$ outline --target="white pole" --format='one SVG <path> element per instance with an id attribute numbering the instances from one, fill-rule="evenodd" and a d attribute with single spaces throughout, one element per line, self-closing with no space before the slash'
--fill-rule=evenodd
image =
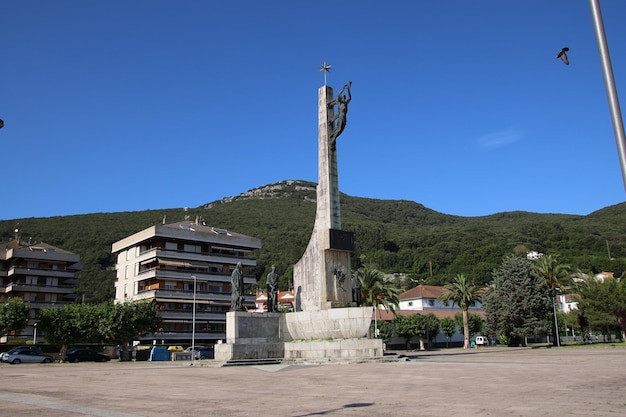
<path id="1" fill-rule="evenodd" d="M 37 325 L 36 321 L 33 325 L 34 329 L 33 338 L 33 344 L 36 344 L 37 334 Z"/>
<path id="2" fill-rule="evenodd" d="M 605 34 L 602 16 L 599 3 L 599 0 L 590 0 L 590 3 L 594 25 L 601 61 L 602 67 L 609 104 L 613 125 L 614 132 L 621 168 L 624 185 L 626 188 L 626 141 L 623 122 L 616 89 L 608 47 Z"/>
<path id="3" fill-rule="evenodd" d="M 193 280 L 193 297 L 192 318 L 192 355 L 191 360 L 193 361 L 195 357 L 195 326 L 196 306 L 196 275 L 192 276 Z"/>

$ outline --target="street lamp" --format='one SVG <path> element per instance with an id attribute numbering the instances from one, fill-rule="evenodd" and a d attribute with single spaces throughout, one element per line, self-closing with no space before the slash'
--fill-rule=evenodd
<path id="1" fill-rule="evenodd" d="M 192 355 L 191 359 L 193 362 L 195 355 L 195 327 L 196 305 L 196 276 L 194 275 L 192 276 L 193 280 L 193 297 L 192 318 L 192 347 L 191 351 Z"/>

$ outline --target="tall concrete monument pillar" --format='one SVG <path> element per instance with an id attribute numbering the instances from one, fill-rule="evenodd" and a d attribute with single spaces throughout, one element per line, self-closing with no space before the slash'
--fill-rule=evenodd
<path id="1" fill-rule="evenodd" d="M 326 84 L 318 90 L 318 176 L 316 217 L 311 237 L 304 254 L 294 267 L 294 288 L 296 292 L 296 310 L 301 311 L 313 311 L 352 306 L 352 299 L 350 255 L 354 248 L 354 234 L 341 230 L 340 197 L 338 183 L 337 150 L 336 142 L 345 127 L 348 102 L 351 100 L 350 82 L 340 92 L 337 98 L 333 98 L 333 89 Z"/>
<path id="2" fill-rule="evenodd" d="M 337 154 L 336 140 L 345 128 L 348 105 L 351 99 L 350 86 L 348 82 L 334 99 L 332 87 L 325 85 L 318 92 L 319 106 L 317 211 L 313 231 L 304 254 L 294 267 L 294 284 L 296 292 L 296 311 L 285 313 L 269 313 L 262 314 L 237 311 L 227 312 L 226 343 L 215 344 L 215 359 L 223 360 L 281 358 L 285 360 L 327 361 L 337 359 L 377 358 L 383 356 L 383 343 L 381 339 L 367 337 L 372 323 L 373 306 L 356 307 L 352 301 L 352 282 L 350 262 L 350 255 L 354 248 L 354 235 L 341 229 L 340 198 L 338 183 Z M 330 67 L 325 64 L 321 67 L 326 73 Z"/>

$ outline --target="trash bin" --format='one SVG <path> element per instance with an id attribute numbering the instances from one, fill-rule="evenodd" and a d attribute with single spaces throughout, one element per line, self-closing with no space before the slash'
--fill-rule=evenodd
<path id="1" fill-rule="evenodd" d="M 150 354 L 149 361 L 169 361 L 170 359 L 170 353 L 167 346 L 153 346 L 151 349 Z"/>

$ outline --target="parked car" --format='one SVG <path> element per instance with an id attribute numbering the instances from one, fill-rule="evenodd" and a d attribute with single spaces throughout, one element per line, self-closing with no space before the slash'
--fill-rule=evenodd
<path id="1" fill-rule="evenodd" d="M 50 355 L 38 353 L 34 350 L 26 349 L 21 349 L 14 352 L 8 354 L 3 361 L 11 364 L 30 363 L 50 363 L 54 362 L 54 358 Z"/>
<path id="2" fill-rule="evenodd" d="M 198 349 L 196 349 L 196 350 L 194 358 L 203 360 L 206 359 L 214 359 L 214 348 L 212 347 L 202 347 Z"/>
<path id="3" fill-rule="evenodd" d="M 30 350 L 38 354 L 42 354 L 42 350 L 38 346 L 30 345 L 19 345 L 21 346 L 16 346 L 10 349 L 9 351 L 0 353 L 0 361 L 2 362 L 6 362 L 5 358 L 7 358 L 9 354 L 25 350 Z"/>
<path id="4" fill-rule="evenodd" d="M 94 362 L 103 362 L 110 361 L 110 357 L 88 349 L 80 348 L 71 348 L 67 350 L 66 354 L 63 359 L 63 360 L 71 363 L 91 361 Z"/>
<path id="5" fill-rule="evenodd" d="M 213 347 L 203 346 L 195 346 L 194 349 L 195 350 L 194 359 L 213 359 L 214 357 L 214 349 Z M 191 352 L 193 347 L 189 347 L 184 350 L 186 352 Z"/>
<path id="6" fill-rule="evenodd" d="M 484 336 L 479 336 L 481 335 L 477 336 L 476 337 L 475 342 L 477 346 L 488 346 L 489 344 L 488 338 Z"/>

